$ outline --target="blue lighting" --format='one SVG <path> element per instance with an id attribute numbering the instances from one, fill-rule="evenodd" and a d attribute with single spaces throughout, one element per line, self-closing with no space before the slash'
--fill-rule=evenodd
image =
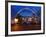
<path id="1" fill-rule="evenodd" d="M 12 18 L 16 16 L 17 13 L 21 15 L 22 16 L 32 16 L 33 14 L 34 11 L 35 16 L 39 16 L 40 18 L 41 12 L 41 7 L 39 6 L 23 6 L 15 5 L 11 5 L 11 16 Z M 28 9 L 24 9 L 24 8 L 28 8 Z M 29 8 L 31 10 L 28 10 Z M 20 10 L 23 9 L 22 11 Z M 19 11 L 20 11 L 20 12 L 19 13 Z"/>

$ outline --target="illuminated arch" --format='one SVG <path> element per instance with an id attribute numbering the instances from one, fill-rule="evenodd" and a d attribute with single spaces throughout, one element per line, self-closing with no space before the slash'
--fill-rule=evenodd
<path id="1" fill-rule="evenodd" d="M 22 12 L 23 10 L 27 10 L 32 11 L 32 13 L 36 15 L 37 17 L 37 15 L 32 9 L 28 8 L 24 8 L 22 9 L 21 9 L 17 12 L 16 16 Z"/>

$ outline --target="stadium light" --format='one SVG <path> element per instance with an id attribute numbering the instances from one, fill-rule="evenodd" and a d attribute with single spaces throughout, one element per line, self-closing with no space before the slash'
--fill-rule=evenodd
<path id="1" fill-rule="evenodd" d="M 14 19 L 16 24 L 17 22 L 18 24 L 18 19 L 17 18 Z"/>

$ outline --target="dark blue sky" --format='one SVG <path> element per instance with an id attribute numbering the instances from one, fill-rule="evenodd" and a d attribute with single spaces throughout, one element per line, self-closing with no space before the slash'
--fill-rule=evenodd
<path id="1" fill-rule="evenodd" d="M 11 17 L 15 17 L 18 11 L 20 11 L 20 9 L 28 8 L 32 10 L 26 10 L 26 9 L 20 12 L 19 14 L 23 16 L 32 16 L 32 14 L 34 11 L 36 15 L 36 16 L 40 16 L 41 14 L 41 7 L 37 6 L 21 6 L 15 5 L 11 5 Z M 32 12 L 32 11 L 33 11 L 33 12 Z"/>

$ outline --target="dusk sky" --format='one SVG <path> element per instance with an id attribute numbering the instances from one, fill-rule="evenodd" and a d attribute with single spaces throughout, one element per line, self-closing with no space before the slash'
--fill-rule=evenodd
<path id="1" fill-rule="evenodd" d="M 36 15 L 36 16 L 40 16 L 41 14 L 41 7 L 37 6 L 21 6 L 15 5 L 11 5 L 11 16 L 12 18 L 15 17 L 19 10 L 20 11 L 22 9 L 23 9 L 19 14 L 22 16 L 32 16 L 32 15 L 34 11 Z M 24 8 L 28 8 L 28 9 L 24 9 Z M 29 8 L 31 10 L 28 10 Z M 32 11 L 33 11 L 33 12 L 32 12 Z"/>

